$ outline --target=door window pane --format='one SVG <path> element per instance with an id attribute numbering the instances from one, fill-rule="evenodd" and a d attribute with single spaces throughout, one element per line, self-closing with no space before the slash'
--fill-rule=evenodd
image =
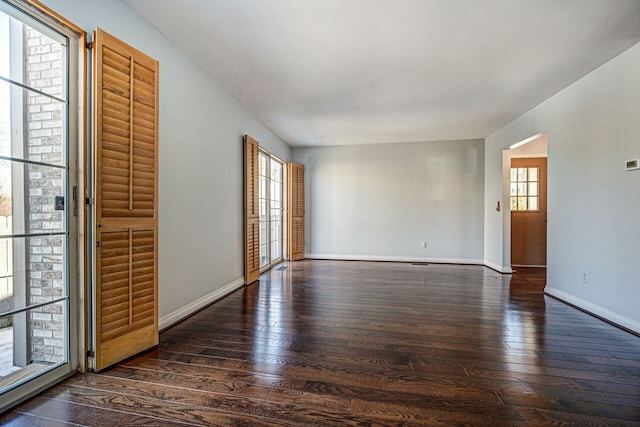
<path id="1" fill-rule="evenodd" d="M 66 235 L 62 235 L 31 237 L 27 238 L 0 238 L 0 314 L 16 310 L 24 309 L 32 305 L 50 302 L 66 295 L 64 271 L 64 254 L 66 250 Z M 0 230 L 4 231 L 10 229 L 11 218 L 0 217 Z"/>
<path id="2" fill-rule="evenodd" d="M 260 224 L 260 237 L 259 235 L 260 242 L 266 242 L 268 238 L 268 230 L 267 232 L 268 222 L 266 221 L 261 221 Z"/>
<path id="3" fill-rule="evenodd" d="M 0 80 L 0 113 L 3 117 L 0 121 L 0 156 L 9 157 L 57 165 L 65 165 L 64 140 L 66 108 L 65 103 L 57 99 L 50 98 L 32 91 L 12 85 L 5 81 Z M 16 120 L 26 115 L 26 120 L 23 124 Z M 26 146 L 20 142 L 27 142 Z"/>
<path id="4" fill-rule="evenodd" d="M 0 318 L 0 382 L 3 390 L 24 382 L 59 365 L 68 361 L 68 352 L 66 342 L 67 301 L 61 301 Z"/>
<path id="5" fill-rule="evenodd" d="M 259 176 L 259 198 L 261 199 L 266 198 L 267 190 L 267 178 L 263 176 Z"/>
<path id="6" fill-rule="evenodd" d="M 262 176 L 267 176 L 267 158 L 264 154 L 260 153 L 259 156 L 259 175 Z"/>
<path id="7" fill-rule="evenodd" d="M 260 246 L 260 266 L 262 267 L 268 264 L 269 262 L 268 249 L 268 245 L 265 243 L 261 243 Z"/>
<path id="8" fill-rule="evenodd" d="M 259 199 L 259 205 L 260 221 L 265 221 L 266 219 L 266 207 L 267 201 L 264 199 Z"/>
<path id="9" fill-rule="evenodd" d="M 511 200 L 510 207 L 512 211 L 535 211 L 539 210 L 539 171 L 537 167 L 529 168 L 511 168 L 510 173 L 510 194 Z"/>
<path id="10" fill-rule="evenodd" d="M 66 170 L 55 166 L 24 163 L 16 161 L 0 159 L 0 214 L 12 219 L 11 234 L 64 232 L 66 227 L 65 216 L 65 187 Z"/>
<path id="11" fill-rule="evenodd" d="M 280 201 L 282 198 L 282 184 L 281 182 L 271 181 L 271 190 L 270 199 L 273 201 Z"/>
<path id="12" fill-rule="evenodd" d="M 281 240 L 271 241 L 271 262 L 275 261 L 279 259 L 281 255 L 281 249 L 280 244 L 281 246 Z"/>
<path id="13" fill-rule="evenodd" d="M 517 171 L 517 178 L 519 182 L 526 181 L 527 179 L 527 169 L 525 168 L 518 168 Z"/>

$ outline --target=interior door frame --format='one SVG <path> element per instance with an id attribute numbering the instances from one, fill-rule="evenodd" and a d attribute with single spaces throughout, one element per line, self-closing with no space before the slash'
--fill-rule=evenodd
<path id="1" fill-rule="evenodd" d="M 501 214 L 502 230 L 502 266 L 495 266 L 502 274 L 511 274 L 515 271 L 511 267 L 511 226 L 509 180 L 511 164 L 511 158 L 513 151 L 518 148 L 542 137 L 546 137 L 548 146 L 552 143 L 547 131 L 542 131 L 522 140 L 516 142 L 502 151 L 502 168 L 503 186 L 502 199 L 497 206 L 490 207 Z M 551 186 L 547 176 L 547 189 Z M 547 158 L 549 162 L 548 148 L 547 149 Z M 547 226 L 547 242 L 549 236 Z M 549 213 L 549 206 L 547 206 L 547 213 Z"/>

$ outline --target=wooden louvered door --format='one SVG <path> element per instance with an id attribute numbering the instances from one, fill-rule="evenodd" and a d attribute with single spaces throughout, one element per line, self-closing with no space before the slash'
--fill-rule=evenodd
<path id="1" fill-rule="evenodd" d="M 95 273 L 95 369 L 99 370 L 158 344 L 157 288 L 158 192 L 158 62 L 106 33 L 98 29 L 94 36 L 95 165 L 95 236 L 96 242 Z"/>
<path id="2" fill-rule="evenodd" d="M 288 167 L 288 245 L 289 259 L 293 261 L 303 259 L 305 247 L 304 228 L 305 205 L 304 200 L 304 165 L 289 162 Z"/>
<path id="3" fill-rule="evenodd" d="M 244 140 L 244 183 L 245 249 L 245 284 L 249 284 L 254 282 L 260 278 L 260 263 L 259 200 L 258 177 L 259 145 L 257 141 L 246 134 Z"/>

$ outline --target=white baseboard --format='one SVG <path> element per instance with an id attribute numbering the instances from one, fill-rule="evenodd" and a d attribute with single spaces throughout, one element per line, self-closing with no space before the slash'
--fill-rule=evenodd
<path id="1" fill-rule="evenodd" d="M 514 270 L 509 266 L 502 266 L 485 260 L 464 258 L 449 258 L 427 257 L 393 256 L 363 255 L 328 254 L 305 253 L 305 258 L 310 259 L 340 260 L 351 261 L 377 261 L 400 262 L 419 262 L 451 264 L 483 265 L 501 273 L 508 274 L 512 274 Z"/>
<path id="2" fill-rule="evenodd" d="M 425 257 L 399 256 L 360 255 L 334 254 L 327 254 L 305 253 L 305 258 L 310 259 L 333 260 L 356 261 L 376 261 L 399 262 L 419 262 L 453 264 L 483 265 L 485 264 L 484 260 L 463 258 L 447 258 Z"/>
<path id="3" fill-rule="evenodd" d="M 162 330 L 180 321 L 206 306 L 238 289 L 244 285 L 244 276 L 234 281 L 211 293 L 206 295 L 167 315 L 159 318 L 159 330 Z"/>
<path id="4" fill-rule="evenodd" d="M 567 293 L 558 289 L 546 285 L 545 289 L 545 293 L 575 306 L 597 316 L 607 320 L 613 323 L 636 333 L 640 334 L 640 322 L 635 321 L 604 308 Z"/>
<path id="5" fill-rule="evenodd" d="M 508 274 L 512 274 L 513 272 L 511 266 L 502 266 L 486 260 L 482 263 L 486 266 L 501 273 Z"/>

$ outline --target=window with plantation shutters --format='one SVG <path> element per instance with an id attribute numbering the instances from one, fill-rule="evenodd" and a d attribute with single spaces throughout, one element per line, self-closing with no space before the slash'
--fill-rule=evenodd
<path id="1" fill-rule="evenodd" d="M 259 191 L 258 187 L 259 169 L 259 145 L 257 141 L 246 134 L 244 140 L 244 214 L 245 236 L 245 284 L 249 284 L 254 282 L 260 278 L 260 243 L 259 239 L 260 235 L 259 229 L 260 225 L 259 208 Z"/>
<path id="2" fill-rule="evenodd" d="M 288 170 L 288 233 L 289 239 L 288 243 L 289 259 L 293 261 L 304 259 L 304 217 L 305 213 L 304 194 L 304 166 L 296 163 L 288 163 Z"/>
<path id="3" fill-rule="evenodd" d="M 158 62 L 101 30 L 97 30 L 94 36 L 95 159 L 96 288 L 95 297 L 95 369 L 99 370 L 158 344 L 157 291 L 157 266 L 158 219 L 157 215 L 158 123 Z"/>

